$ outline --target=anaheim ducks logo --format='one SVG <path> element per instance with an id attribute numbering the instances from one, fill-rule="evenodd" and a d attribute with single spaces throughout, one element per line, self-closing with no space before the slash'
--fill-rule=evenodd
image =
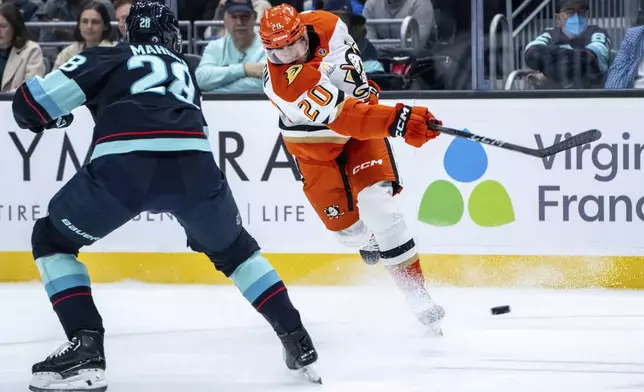
<path id="1" fill-rule="evenodd" d="M 301 72 L 303 68 L 303 64 L 297 64 L 299 65 L 294 65 L 289 67 L 285 72 L 285 75 L 287 79 L 287 86 L 290 86 Z"/>
<path id="2" fill-rule="evenodd" d="M 362 99 L 369 96 L 369 87 L 366 73 L 362 65 L 362 61 L 359 55 L 352 51 L 347 51 L 346 56 L 347 64 L 343 64 L 340 68 L 346 72 L 344 81 L 351 84 L 355 85 L 353 96 L 359 99 Z"/>
<path id="3" fill-rule="evenodd" d="M 337 205 L 333 205 L 324 208 L 324 212 L 329 219 L 339 219 L 341 215 L 345 215 L 345 212 L 341 212 L 339 206 Z"/>

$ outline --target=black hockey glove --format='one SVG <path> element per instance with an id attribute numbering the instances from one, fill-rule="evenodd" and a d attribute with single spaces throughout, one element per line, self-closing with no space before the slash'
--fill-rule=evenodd
<path id="1" fill-rule="evenodd" d="M 30 131 L 36 133 L 40 133 L 47 129 L 56 129 L 65 128 L 69 126 L 73 121 L 74 117 L 72 113 L 65 115 L 53 120 L 46 124 L 41 126 L 28 128 Z"/>

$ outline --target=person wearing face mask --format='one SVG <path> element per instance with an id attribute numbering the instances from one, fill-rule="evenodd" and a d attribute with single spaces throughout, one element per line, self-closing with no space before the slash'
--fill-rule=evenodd
<path id="1" fill-rule="evenodd" d="M 525 60 L 527 65 L 540 73 L 531 75 L 529 79 L 536 88 L 602 88 L 610 63 L 611 40 L 607 32 L 598 26 L 588 24 L 589 8 L 587 0 L 561 0 L 557 3 L 555 19 L 558 26 L 545 29 L 538 37 L 527 45 L 525 52 Z"/>

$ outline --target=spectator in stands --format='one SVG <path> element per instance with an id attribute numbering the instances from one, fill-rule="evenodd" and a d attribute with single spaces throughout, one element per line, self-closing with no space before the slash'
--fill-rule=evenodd
<path id="1" fill-rule="evenodd" d="M 270 2 L 267 0 L 252 0 L 253 8 L 255 12 L 256 16 L 256 22 L 260 22 L 259 21 L 265 10 L 272 7 Z M 217 39 L 223 37 L 226 33 L 226 29 L 220 29 L 209 27 L 204 31 L 204 37 L 207 39 Z M 222 1 L 217 8 L 217 10 L 214 19 L 216 21 L 223 21 L 225 12 L 225 1 Z M 258 27 L 255 27 L 255 32 L 258 33 Z"/>
<path id="2" fill-rule="evenodd" d="M 19 10 L 21 14 L 24 21 L 30 21 L 34 15 L 39 8 L 43 6 L 43 2 L 40 0 L 8 0 L 1 3 L 5 4 L 9 3 L 15 5 Z"/>
<path id="3" fill-rule="evenodd" d="M 33 21 L 44 22 L 73 22 L 78 20 L 80 14 L 92 0 L 47 0 L 44 6 L 39 9 L 33 17 Z M 67 28 L 41 28 L 36 30 L 38 38 L 38 42 L 69 41 L 73 41 L 73 29 Z M 95 0 L 105 5 L 109 14 L 111 20 L 115 20 L 115 12 L 111 0 Z M 43 51 L 46 57 L 54 59 L 60 50 L 54 47 L 43 47 Z"/>
<path id="4" fill-rule="evenodd" d="M 104 4 L 96 2 L 94 3 L 89 3 L 83 11 L 79 15 L 76 29 L 74 32 L 74 43 L 63 50 L 57 57 L 54 66 L 55 70 L 74 56 L 89 48 L 100 46 L 112 46 L 115 44 L 110 39 L 112 32 L 108 11 Z"/>
<path id="5" fill-rule="evenodd" d="M 408 16 L 413 16 L 419 24 L 421 47 L 426 47 L 429 42 L 430 37 L 434 27 L 434 10 L 431 0 L 368 0 L 365 4 L 362 15 L 368 20 L 373 19 L 403 19 Z M 377 25 L 366 25 L 367 33 L 366 37 L 371 40 L 378 39 L 400 39 L 400 24 L 381 24 Z M 390 45 L 397 48 L 400 45 Z M 381 47 L 387 47 L 386 44 Z"/>
<path id="6" fill-rule="evenodd" d="M 121 37 L 125 36 L 126 28 L 126 20 L 130 12 L 132 4 L 132 0 L 115 0 L 114 4 L 116 19 L 118 23 L 119 30 Z"/>
<path id="7" fill-rule="evenodd" d="M 224 37 L 208 44 L 204 51 L 203 57 L 196 71 L 197 84 L 204 91 L 225 91 L 229 92 L 238 91 L 262 91 L 263 74 L 266 56 L 259 37 L 254 30 L 254 24 L 256 17 L 251 0 L 226 0 L 225 7 L 224 23 L 227 33 Z"/>
<path id="8" fill-rule="evenodd" d="M 353 12 L 353 2 L 349 0 L 324 0 L 323 4 L 324 10 L 335 14 L 347 25 L 350 34 L 358 46 L 363 63 L 364 68 L 367 73 L 384 72 L 384 67 L 378 60 L 378 54 L 374 46 L 366 37 L 366 20 L 363 16 Z"/>
<path id="9" fill-rule="evenodd" d="M 628 30 L 622 43 L 619 52 L 610 68 L 605 86 L 606 89 L 629 89 L 633 88 L 640 89 L 644 89 L 644 26 L 636 26 Z"/>
<path id="10" fill-rule="evenodd" d="M 588 25 L 589 9 L 588 0 L 558 0 L 555 18 L 558 27 L 547 28 L 533 41 L 527 45 L 525 52 L 526 65 L 539 72 L 531 76 L 528 80 L 538 88 L 603 88 L 605 77 L 609 68 L 611 44 L 610 38 L 605 30 L 595 25 Z"/>
<path id="11" fill-rule="evenodd" d="M 22 83 L 33 76 L 44 76 L 46 71 L 42 51 L 38 44 L 28 39 L 28 33 L 25 23 L 18 8 L 9 2 L 0 6 L 0 71 L 2 75 L 2 79 L 0 91 L 4 93 L 9 92 L 15 92 Z"/>

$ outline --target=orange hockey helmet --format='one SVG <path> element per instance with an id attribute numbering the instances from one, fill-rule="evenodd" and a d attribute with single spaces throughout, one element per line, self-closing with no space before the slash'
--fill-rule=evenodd
<path id="1" fill-rule="evenodd" d="M 308 44 L 305 38 L 306 28 L 303 23 L 299 14 L 293 6 L 286 4 L 281 4 L 264 11 L 262 18 L 261 16 L 259 33 L 263 45 L 266 49 L 269 60 L 276 64 L 288 64 L 293 62 L 304 55 L 308 49 Z"/>

